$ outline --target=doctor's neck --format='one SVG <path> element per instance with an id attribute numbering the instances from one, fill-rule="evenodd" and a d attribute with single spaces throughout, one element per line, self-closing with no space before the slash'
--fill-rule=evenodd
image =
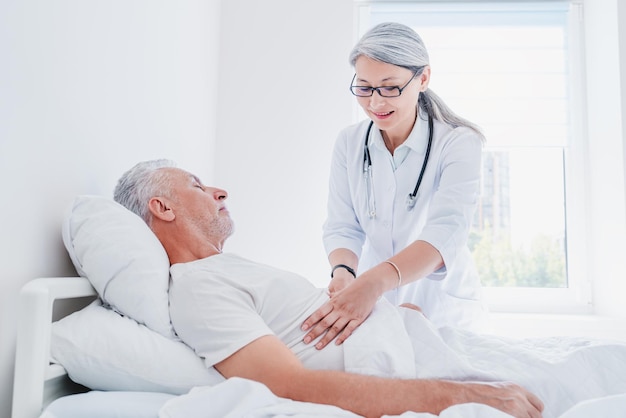
<path id="1" fill-rule="evenodd" d="M 380 132 L 386 147 L 393 156 L 395 150 L 407 140 L 413 129 L 417 118 L 417 111 L 415 117 L 411 124 L 406 124 L 403 126 L 398 126 L 391 129 L 384 130 L 380 129 Z"/>

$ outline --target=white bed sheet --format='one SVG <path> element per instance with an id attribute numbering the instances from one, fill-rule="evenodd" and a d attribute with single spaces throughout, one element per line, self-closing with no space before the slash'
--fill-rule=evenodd
<path id="1" fill-rule="evenodd" d="M 518 383 L 537 394 L 545 402 L 544 418 L 586 418 L 593 417 L 614 418 L 626 416 L 626 344 L 621 342 L 591 340 L 572 338 L 559 338 L 516 340 L 486 335 L 479 335 L 452 328 L 434 329 L 422 315 L 414 311 L 403 310 L 404 319 L 413 340 L 418 377 L 434 377 L 467 380 L 508 380 Z M 352 413 L 335 407 L 287 400 L 276 397 L 263 385 L 243 379 L 230 379 L 216 386 L 195 388 L 189 393 L 167 401 L 159 412 L 159 418 L 290 417 L 298 418 L 331 417 L 357 417 Z M 473 404 L 451 406 L 439 416 L 449 418 L 510 418 L 507 414 L 484 405 Z M 400 416 L 422 418 L 435 416 L 427 413 L 406 413 Z"/>
<path id="2" fill-rule="evenodd" d="M 281 417 L 304 418 L 356 418 L 360 416 L 333 406 L 292 401 L 274 396 L 263 384 L 243 379 L 232 378 L 216 386 L 195 388 L 188 394 L 179 396 L 166 402 L 159 412 L 158 418 L 242 418 L 277 418 Z M 558 418 L 623 418 L 626 414 L 626 393 L 583 401 L 563 414 Z M 407 412 L 401 415 L 386 415 L 387 418 L 397 417 L 410 418 L 511 418 L 511 415 L 482 404 L 467 403 L 450 407 L 437 416 L 429 413 Z"/>

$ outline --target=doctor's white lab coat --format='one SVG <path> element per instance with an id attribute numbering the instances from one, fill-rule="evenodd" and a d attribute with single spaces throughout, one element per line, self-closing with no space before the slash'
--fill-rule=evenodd
<path id="1" fill-rule="evenodd" d="M 372 166 L 371 182 L 364 176 L 364 145 L 369 119 L 341 130 L 334 148 L 329 183 L 328 214 L 322 234 L 327 254 L 338 248 L 347 248 L 359 256 L 358 272 L 363 272 L 394 255 L 416 240 L 427 241 L 439 251 L 444 261 L 444 267 L 425 278 L 401 287 L 384 295 L 395 304 L 409 302 L 420 306 L 427 317 L 437 326 L 450 325 L 482 330 L 486 313 L 482 301 L 479 279 L 467 245 L 468 234 L 478 200 L 481 166 L 482 140 L 476 132 L 464 127 L 454 129 L 438 121 L 434 121 L 433 141 L 430 154 L 414 208 L 408 211 L 406 202 L 407 196 L 413 192 L 423 163 L 428 141 L 428 122 L 419 116 L 409 137 L 392 155 L 385 147 L 380 131 L 373 125 L 369 143 Z M 375 205 L 375 218 L 369 215 Z"/>

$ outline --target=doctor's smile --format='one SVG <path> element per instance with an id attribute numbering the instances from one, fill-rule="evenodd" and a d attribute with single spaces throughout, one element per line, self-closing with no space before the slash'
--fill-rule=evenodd
<path id="1" fill-rule="evenodd" d="M 394 113 L 394 111 L 390 111 L 390 112 L 381 113 L 375 112 L 370 112 L 378 118 L 380 119 L 384 119 L 390 116 Z"/>

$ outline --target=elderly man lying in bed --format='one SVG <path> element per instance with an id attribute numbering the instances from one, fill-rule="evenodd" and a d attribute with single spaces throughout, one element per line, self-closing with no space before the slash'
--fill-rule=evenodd
<path id="1" fill-rule="evenodd" d="M 438 349 L 436 340 L 426 347 L 420 338 L 432 334 L 427 321 L 419 312 L 404 308 L 395 308 L 382 298 L 366 321 L 342 345 L 330 344 L 321 350 L 303 342 L 302 322 L 329 298 L 325 289 L 317 289 L 303 277 L 222 252 L 225 240 L 233 233 L 233 224 L 225 205 L 227 194 L 224 190 L 206 186 L 195 176 L 163 159 L 138 164 L 123 175 L 115 189 L 115 200 L 143 218 L 164 246 L 171 264 L 170 313 L 173 325 L 181 339 L 195 350 L 208 367 L 213 366 L 225 377 L 241 377 L 261 382 L 277 395 L 295 400 L 335 405 L 365 416 L 397 415 L 407 411 L 439 413 L 449 406 L 464 403 L 483 403 L 517 417 L 541 417 L 544 406 L 540 399 L 520 385 L 504 382 L 509 378 L 483 372 L 446 353 L 444 345 Z M 419 371 L 427 369 L 441 374 L 424 377 Z M 576 401 L 575 396 L 567 394 L 569 403 Z M 409 329 L 405 324 L 410 320 L 414 325 Z"/>

